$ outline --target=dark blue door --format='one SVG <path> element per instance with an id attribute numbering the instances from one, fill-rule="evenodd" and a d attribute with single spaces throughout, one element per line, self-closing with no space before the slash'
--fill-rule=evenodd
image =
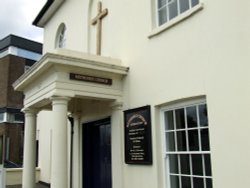
<path id="1" fill-rule="evenodd" d="M 112 188 L 111 173 L 111 129 L 110 118 L 106 119 L 89 123 L 83 125 L 83 188 Z"/>

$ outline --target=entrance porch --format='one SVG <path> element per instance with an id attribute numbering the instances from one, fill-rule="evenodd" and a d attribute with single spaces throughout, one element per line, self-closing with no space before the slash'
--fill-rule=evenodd
<path id="1" fill-rule="evenodd" d="M 82 123 L 100 119 L 107 116 L 111 117 L 111 138 L 112 180 L 112 187 L 117 188 L 122 188 L 122 166 L 123 162 L 122 125 L 123 84 L 123 79 L 127 74 L 128 68 L 121 65 L 121 61 L 114 59 L 65 50 L 61 49 L 55 53 L 50 53 L 46 54 L 26 73 L 19 79 L 14 84 L 15 89 L 23 92 L 25 96 L 23 113 L 25 113 L 25 130 L 24 155 L 23 188 L 35 188 L 35 182 L 36 143 L 37 123 L 37 114 L 41 111 L 46 110 L 50 110 L 53 118 L 49 120 L 51 125 L 51 134 L 47 137 L 51 140 L 50 183 L 52 188 L 69 188 L 67 187 L 79 188 L 83 185 L 81 175 L 84 169 L 78 169 L 82 162 L 82 151 L 80 148 L 80 141 L 82 138 L 80 132 Z M 68 131 L 69 124 L 68 120 L 69 116 L 72 121 L 71 128 L 75 135 L 71 137 Z"/>

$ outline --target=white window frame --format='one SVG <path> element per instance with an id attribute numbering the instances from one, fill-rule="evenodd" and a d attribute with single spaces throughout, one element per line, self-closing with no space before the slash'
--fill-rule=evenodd
<path id="1" fill-rule="evenodd" d="M 172 154 L 200 154 L 200 155 L 209 154 L 211 159 L 211 149 L 210 147 L 210 151 L 177 151 L 171 152 L 167 151 L 167 142 L 165 126 L 165 112 L 179 109 L 184 108 L 191 107 L 195 106 L 198 107 L 198 105 L 207 104 L 205 99 L 193 99 L 195 100 L 190 100 L 183 102 L 178 102 L 174 104 L 168 105 L 160 109 L 161 119 L 161 127 L 162 145 L 162 149 L 163 153 L 162 153 L 164 165 L 165 188 L 171 188 L 170 175 L 171 175 L 170 171 L 169 162 L 169 155 Z M 202 176 L 192 175 L 185 175 L 183 176 L 190 177 L 208 178 L 212 178 L 210 179 L 213 180 L 212 175 L 210 176 L 206 176 L 205 173 L 205 168 L 203 168 L 203 174 Z M 185 131 L 190 130 L 187 127 L 186 110 L 185 111 Z M 198 131 L 199 137 L 199 148 L 201 148 L 201 142 L 200 131 Z M 202 157 L 202 163 L 203 167 L 205 166 L 204 157 L 203 155 Z M 189 157 L 190 162 L 190 168 L 191 172 L 192 164 L 191 157 Z M 194 130 L 201 130 L 202 128 L 197 125 L 198 129 L 194 128 Z M 191 188 L 193 188 L 193 185 L 192 178 L 190 178 L 191 184 Z M 180 157 L 177 158 L 179 165 L 180 163 Z M 175 174 L 180 177 L 184 175 L 182 174 Z M 204 188 L 206 188 L 206 181 L 204 181 Z M 177 147 L 176 138 L 175 139 L 175 147 Z M 197 113 L 197 117 L 199 120 L 198 111 Z M 174 131 L 176 135 L 177 130 L 172 130 Z M 181 166 L 178 166 L 179 171 L 180 170 Z M 212 171 L 212 164 L 210 167 Z M 186 142 L 188 138 L 186 136 Z M 208 131 L 209 129 L 209 124 L 208 126 Z M 179 184 L 181 184 L 180 181 Z"/>
<path id="2" fill-rule="evenodd" d="M 199 0 L 199 3 L 196 5 L 185 11 L 185 12 L 180 13 L 179 12 L 177 16 L 160 25 L 159 24 L 159 17 L 158 4 L 158 0 L 152 0 L 154 4 L 154 10 L 152 10 L 154 19 L 153 20 L 153 30 L 149 33 L 148 38 L 152 38 L 152 37 L 156 36 L 166 30 L 172 27 L 178 23 L 181 22 L 187 18 L 191 16 L 197 12 L 203 9 L 204 5 L 204 0 Z"/>

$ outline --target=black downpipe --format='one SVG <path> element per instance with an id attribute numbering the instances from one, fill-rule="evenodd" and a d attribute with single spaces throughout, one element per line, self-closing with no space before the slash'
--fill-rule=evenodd
<path id="1" fill-rule="evenodd" d="M 74 127 L 74 119 L 72 117 L 68 117 L 69 122 L 70 121 L 71 126 L 71 130 L 70 145 L 70 188 L 74 188 L 71 186 L 73 186 L 72 182 L 73 184 L 73 143 Z"/>

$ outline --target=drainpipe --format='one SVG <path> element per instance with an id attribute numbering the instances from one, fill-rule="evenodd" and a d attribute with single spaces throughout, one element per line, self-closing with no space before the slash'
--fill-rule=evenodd
<path id="1" fill-rule="evenodd" d="M 73 143 L 74 127 L 74 121 L 73 117 L 68 117 L 68 119 L 70 122 L 71 126 L 71 130 L 70 143 L 70 188 L 73 188 Z"/>

